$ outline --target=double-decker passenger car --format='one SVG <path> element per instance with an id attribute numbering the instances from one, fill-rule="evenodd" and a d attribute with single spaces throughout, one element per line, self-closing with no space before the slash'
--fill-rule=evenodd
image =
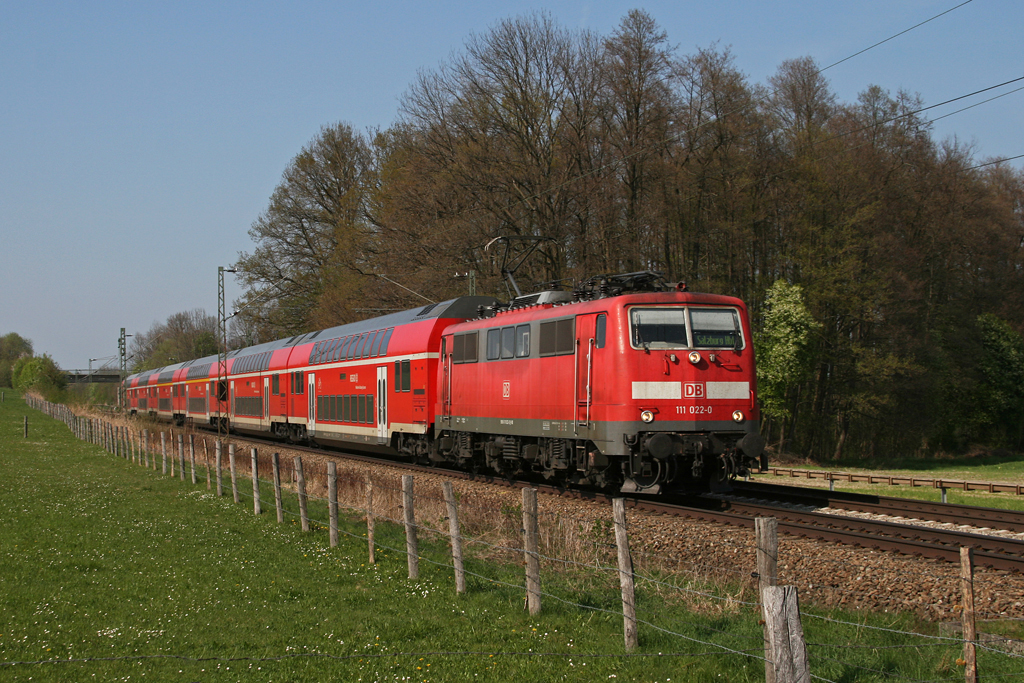
<path id="1" fill-rule="evenodd" d="M 489 297 L 466 297 L 230 352 L 223 374 L 227 379 L 218 388 L 216 356 L 133 375 L 126 381 L 130 410 L 162 418 L 216 425 L 219 419 L 238 432 L 268 433 L 297 442 L 354 446 L 436 463 L 512 476 L 529 472 L 559 483 L 655 492 L 668 488 L 724 489 L 730 477 L 764 466 L 750 328 L 745 304 L 732 297 L 687 292 L 684 285 L 670 286 L 652 272 L 589 279 L 573 292 L 547 291 L 502 304 Z"/>

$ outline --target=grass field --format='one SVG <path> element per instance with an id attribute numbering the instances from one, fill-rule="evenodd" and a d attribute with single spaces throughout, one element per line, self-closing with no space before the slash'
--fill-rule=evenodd
<path id="1" fill-rule="evenodd" d="M 382 548 L 376 565 L 366 564 L 365 526 L 360 517 L 343 518 L 341 545 L 330 549 L 326 531 L 301 532 L 296 522 L 276 524 L 270 487 L 264 489 L 264 514 L 256 518 L 250 503 L 237 505 L 190 483 L 164 477 L 73 438 L 65 426 L 25 407 L 8 392 L 0 417 L 0 681 L 174 680 L 189 681 L 764 681 L 758 613 L 749 606 L 710 615 L 695 614 L 659 596 L 638 596 L 638 614 L 658 626 L 640 625 L 640 652 L 624 657 L 617 592 L 585 570 L 559 573 L 545 568 L 544 589 L 566 601 L 545 596 L 544 612 L 534 618 L 524 612 L 521 567 L 470 558 L 467 596 L 455 596 L 444 544 L 422 543 L 421 579 L 409 581 L 403 553 Z M 814 675 L 834 681 L 962 679 L 957 642 L 922 641 L 914 636 L 804 619 Z M 982 652 L 982 671 L 1006 681 L 1024 672 L 1019 660 Z M 829 617 L 900 631 L 917 625 L 904 617 L 834 613 Z M 384 547 L 405 548 L 398 527 L 378 523 L 378 542 Z M 30 438 L 22 439 L 22 415 L 30 415 Z M 327 519 L 323 505 L 313 504 L 311 518 Z"/>

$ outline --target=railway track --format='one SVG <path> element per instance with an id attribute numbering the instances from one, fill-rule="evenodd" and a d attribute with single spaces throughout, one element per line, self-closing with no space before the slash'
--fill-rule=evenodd
<path id="1" fill-rule="evenodd" d="M 679 514 L 698 519 L 753 528 L 753 519 L 761 515 L 778 518 L 780 532 L 794 536 L 829 542 L 952 562 L 960 562 L 960 546 L 973 546 L 976 564 L 994 569 L 1015 572 L 1024 571 L 1024 541 L 1003 538 L 973 533 L 796 510 L 775 505 L 734 501 L 710 500 L 705 508 L 681 506 Z M 676 515 L 670 505 L 659 511 Z"/>
<path id="2" fill-rule="evenodd" d="M 754 498 L 768 498 L 775 501 L 818 508 L 827 508 L 932 521 L 981 528 L 993 528 L 1016 532 L 1024 532 L 1024 512 L 986 507 L 940 503 L 928 501 L 845 492 L 811 489 L 804 487 L 736 481 L 733 487 L 735 495 Z"/>

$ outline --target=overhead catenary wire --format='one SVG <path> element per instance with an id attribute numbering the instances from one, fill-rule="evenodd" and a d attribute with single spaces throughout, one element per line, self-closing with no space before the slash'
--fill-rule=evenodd
<path id="1" fill-rule="evenodd" d="M 973 170 L 1014 160 L 1024 158 L 1024 154 L 1020 154 L 1015 156 L 1005 157 L 984 163 L 971 167 L 965 170 Z"/>

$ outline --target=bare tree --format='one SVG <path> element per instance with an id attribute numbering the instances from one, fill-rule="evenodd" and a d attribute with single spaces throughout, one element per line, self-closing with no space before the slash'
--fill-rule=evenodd
<path id="1" fill-rule="evenodd" d="M 308 330 L 313 324 L 324 325 L 341 320 L 325 320 L 317 314 L 319 301 L 329 286 L 333 292 L 345 281 L 341 274 L 359 272 L 362 246 L 368 230 L 366 216 L 368 195 L 374 181 L 373 157 L 367 141 L 346 123 L 325 127 L 292 161 L 271 197 L 269 207 L 254 223 L 248 234 L 258 246 L 252 253 L 242 252 L 237 263 L 238 278 L 247 290 L 236 305 L 251 322 L 271 336 L 282 336 Z"/>

